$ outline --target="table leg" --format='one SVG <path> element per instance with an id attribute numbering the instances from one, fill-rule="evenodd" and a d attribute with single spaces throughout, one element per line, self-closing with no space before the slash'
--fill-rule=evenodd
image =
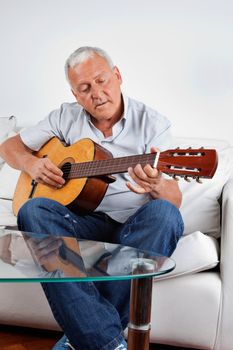
<path id="1" fill-rule="evenodd" d="M 152 285 L 153 287 L 153 277 L 147 277 L 145 278 L 132 279 L 131 284 L 130 309 L 130 319 L 128 327 L 128 350 L 149 350 L 150 323 L 151 315 Z"/>

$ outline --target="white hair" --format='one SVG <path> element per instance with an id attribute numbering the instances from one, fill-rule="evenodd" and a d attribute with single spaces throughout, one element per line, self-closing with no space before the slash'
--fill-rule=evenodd
<path id="1" fill-rule="evenodd" d="M 72 53 L 68 58 L 65 63 L 65 74 L 68 81 L 69 81 L 68 74 L 68 70 L 85 61 L 92 57 L 96 54 L 102 57 L 106 60 L 110 67 L 111 68 L 115 67 L 114 66 L 113 62 L 109 55 L 103 50 L 97 47 L 84 46 L 79 48 Z"/>

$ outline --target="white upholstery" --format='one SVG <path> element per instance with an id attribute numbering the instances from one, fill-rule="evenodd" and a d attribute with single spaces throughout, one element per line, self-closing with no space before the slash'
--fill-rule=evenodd
<path id="1" fill-rule="evenodd" d="M 17 183 L 18 178 L 20 174 L 20 171 L 15 169 L 11 167 L 6 163 L 4 163 L 0 171 L 0 198 L 3 199 L 12 199 L 14 194 L 15 187 Z"/>
<path id="2" fill-rule="evenodd" d="M 16 119 L 14 116 L 8 117 L 1 117 L 0 115 L 0 144 L 8 137 L 10 136 L 10 133 L 14 131 L 16 126 Z M 3 161 L 0 157 L 0 168 Z"/>
<path id="3" fill-rule="evenodd" d="M 220 313 L 220 317 L 218 327 L 218 335 L 216 339 L 216 350 L 231 350 L 233 346 L 233 331 L 232 333 L 233 325 L 233 280 L 232 276 L 233 256 L 233 179 L 232 179 L 226 183 L 223 190 L 222 207 L 222 220 L 221 243 L 220 275 L 222 286 L 221 304 Z"/>
<path id="4" fill-rule="evenodd" d="M 215 341 L 217 333 L 219 315 L 221 303 L 221 282 L 219 274 L 210 272 L 202 272 L 195 274 L 154 283 L 154 287 L 152 311 L 152 318 L 151 341 L 154 342 L 163 343 L 185 347 L 194 347 L 198 349 L 214 349 Z M 228 347 L 220 349 L 231 349 Z"/>
<path id="5" fill-rule="evenodd" d="M 12 202 L 11 200 L 3 199 L 0 198 L 0 226 L 15 226 L 17 223 L 16 217 L 13 215 L 12 210 Z"/>
<path id="6" fill-rule="evenodd" d="M 39 283 L 0 283 L 0 324 L 14 325 L 45 329 L 49 329 L 58 330 L 59 328 L 53 317 L 43 292 L 42 288 Z"/>
<path id="7" fill-rule="evenodd" d="M 151 341 L 155 342 L 208 350 L 231 350 L 233 342 L 233 282 L 231 270 L 233 265 L 232 257 L 233 247 L 233 204 L 232 149 L 225 141 L 217 140 L 177 138 L 174 145 L 179 145 L 181 149 L 190 146 L 196 147 L 217 148 L 219 157 L 219 167 L 214 179 L 205 181 L 203 185 L 198 184 L 194 181 L 189 184 L 180 179 L 180 185 L 184 196 L 181 211 L 185 221 L 185 234 L 181 239 L 172 257 L 176 262 L 176 269 L 169 274 L 154 280 L 153 295 Z M 52 329 L 60 329 L 52 315 L 40 285 L 33 283 L 18 284 L 0 283 L 0 323 Z M 0 215 L 0 225 L 14 226 L 16 222 L 11 210 L 11 200 L 14 186 L 18 175 L 4 165 L 0 174 Z M 222 215 L 222 223 L 220 224 L 220 215 Z M 4 181 L 6 185 L 2 188 Z M 221 236 L 221 240 L 216 238 Z"/>
<path id="8" fill-rule="evenodd" d="M 219 260 L 219 246 L 218 242 L 214 237 L 210 237 L 198 231 L 191 234 L 182 236 L 178 243 L 177 247 L 171 257 L 175 261 L 176 265 L 175 269 L 169 273 L 161 276 L 156 279 L 156 281 L 160 280 L 169 279 L 172 277 L 176 277 L 191 274 L 209 269 L 214 267 L 218 264 Z"/>

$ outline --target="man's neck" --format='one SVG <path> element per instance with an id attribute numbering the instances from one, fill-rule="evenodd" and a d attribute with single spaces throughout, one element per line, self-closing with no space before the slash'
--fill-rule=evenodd
<path id="1" fill-rule="evenodd" d="M 112 131 L 113 125 L 119 120 L 115 121 L 110 119 L 111 120 L 98 121 L 92 117 L 91 116 L 91 120 L 93 124 L 98 129 L 102 132 L 105 138 L 112 136 Z"/>

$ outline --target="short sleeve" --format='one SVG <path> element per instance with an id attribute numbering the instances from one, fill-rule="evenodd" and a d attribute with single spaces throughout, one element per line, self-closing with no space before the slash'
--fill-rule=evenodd
<path id="1" fill-rule="evenodd" d="M 50 139 L 55 136 L 61 139 L 63 138 L 59 129 L 60 118 L 61 116 L 61 108 L 51 112 L 46 118 L 34 126 L 23 129 L 20 133 L 20 136 L 24 144 L 31 149 L 35 151 L 37 151 Z"/>

